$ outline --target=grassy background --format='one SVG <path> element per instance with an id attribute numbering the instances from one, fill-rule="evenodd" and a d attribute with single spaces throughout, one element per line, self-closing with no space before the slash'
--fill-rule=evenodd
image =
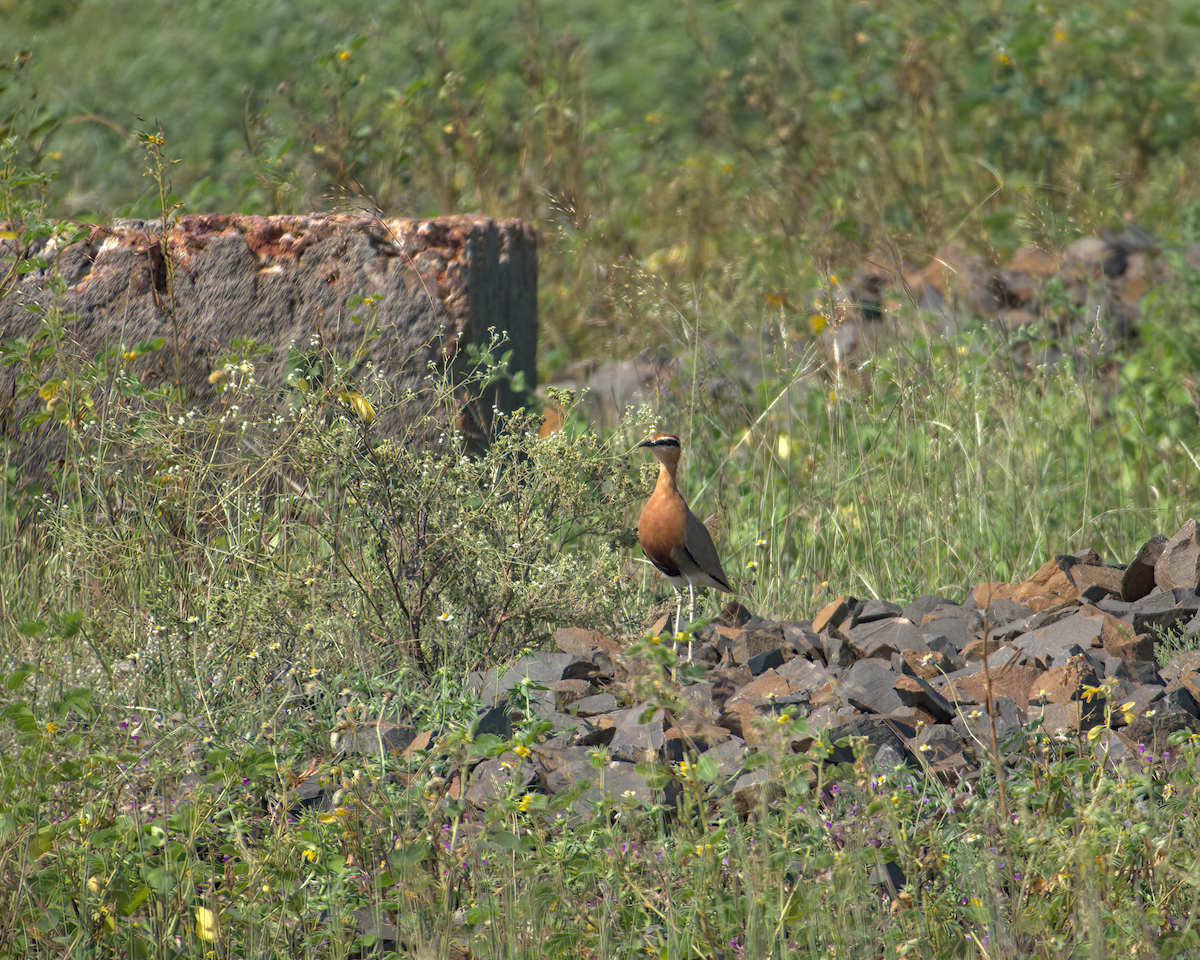
<path id="1" fill-rule="evenodd" d="M 1020 578 L 1051 554 L 1093 545 L 1115 562 L 1194 512 L 1200 471 L 1200 278 L 1181 253 L 1200 237 L 1196 187 L 1199 19 L 1192 3 L 802 5 L 647 3 L 625 12 L 597 4 L 360 4 L 353 12 L 318 4 L 0 3 L 0 218 L 154 216 L 169 208 L 285 212 L 373 204 L 400 215 L 479 210 L 533 220 L 541 235 L 542 374 L 558 374 L 575 361 L 662 349 L 681 360 L 654 413 L 632 412 L 612 435 L 589 432 L 577 417 L 545 444 L 518 422 L 489 458 L 408 458 L 403 444 L 371 448 L 363 414 L 343 394 L 390 404 L 386 382 L 344 380 L 345 358 L 327 357 L 328 383 L 296 391 L 283 415 L 256 383 L 254 344 L 228 344 L 222 405 L 189 415 L 171 393 L 144 390 L 136 357 L 113 355 L 72 367 L 67 319 L 48 315 L 41 362 L 21 343 L 2 347 L 31 390 L 70 375 L 77 386 L 48 398 L 80 465 L 39 491 L 0 475 L 0 597 L 4 730 L 0 760 L 0 955 L 350 956 L 366 947 L 352 914 L 393 921 L 417 955 L 448 956 L 456 939 L 489 956 L 1171 956 L 1197 952 L 1194 769 L 1116 775 L 1093 762 L 1087 742 L 1034 746 L 1009 777 L 1013 816 L 1001 818 L 990 772 L 974 788 L 844 767 L 811 784 L 801 756 L 763 755 L 782 791 L 776 812 L 746 823 L 720 803 L 708 808 L 695 770 L 658 771 L 683 788 L 683 809 L 615 803 L 605 816 L 562 828 L 544 817 L 562 803 L 515 788 L 483 819 L 446 794 L 453 766 L 474 753 L 529 750 L 540 731 L 526 724 L 506 743 L 473 742 L 466 670 L 541 643 L 562 623 L 636 634 L 670 595 L 629 542 L 650 465 L 624 454 L 656 417 L 684 436 L 687 491 L 700 515 L 716 514 L 720 549 L 747 605 L 770 616 L 804 618 L 837 593 L 904 599 L 932 590 L 958 600 L 976 581 Z M 999 259 L 1030 242 L 1052 246 L 1134 221 L 1163 241 L 1137 339 L 1103 355 L 1075 337 L 1057 366 L 1014 364 L 1012 340 L 983 325 L 952 339 L 926 337 L 918 311 L 902 303 L 896 340 L 849 381 L 827 366 L 809 322 L 817 300 L 871 249 L 922 267 L 947 242 Z M 442 750 L 412 760 L 335 757 L 328 736 L 368 718 L 440 730 Z M 888 860 L 914 877 L 909 902 L 882 903 L 868 887 L 869 870 Z M 332 791 L 328 807 L 283 814 L 275 803 L 314 769 Z M 137 403 L 87 408 L 81 387 L 109 387 Z M 404 539 L 413 515 L 437 516 L 430 536 Z M 1036 357 L 1050 332 L 1025 332 Z M 586 507 L 558 523 L 566 500 Z"/>

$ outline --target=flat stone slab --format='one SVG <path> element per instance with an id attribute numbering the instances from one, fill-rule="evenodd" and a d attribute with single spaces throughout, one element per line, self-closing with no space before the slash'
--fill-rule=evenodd
<path id="1" fill-rule="evenodd" d="M 1021 635 L 1013 640 L 1013 645 L 1023 650 L 1028 659 L 1047 668 L 1051 667 L 1072 655 L 1073 648 L 1089 649 L 1094 645 L 1099 646 L 1103 623 L 1097 618 L 1078 614 Z"/>

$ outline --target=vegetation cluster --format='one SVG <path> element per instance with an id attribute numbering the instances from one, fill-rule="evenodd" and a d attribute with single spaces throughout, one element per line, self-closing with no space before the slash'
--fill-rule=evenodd
<path id="1" fill-rule="evenodd" d="M 651 410 L 631 410 L 611 433 L 590 428 L 570 394 L 555 395 L 565 428 L 543 437 L 534 411 L 502 418 L 489 451 L 471 454 L 452 428 L 459 387 L 431 371 L 428 389 L 447 426 L 433 447 L 372 434 L 375 409 L 399 402 L 382 379 L 312 344 L 298 344 L 285 397 L 262 389 L 258 343 L 229 343 L 211 372 L 222 400 L 204 411 L 142 374 L 170 340 L 123 343 L 79 362 L 68 315 L 49 310 L 39 336 L 0 342 L 0 354 L 73 452 L 43 485 L 29 486 L 6 459 L 0 486 L 0 957 L 358 956 L 392 942 L 419 956 L 976 957 L 1188 956 L 1200 952 L 1196 745 L 1185 739 L 1135 767 L 1111 768 L 1084 744 L 1023 731 L 1025 759 L 964 784 L 760 750 L 780 794 L 746 819 L 707 791 L 717 774 L 703 756 L 650 769 L 663 792 L 650 804 L 611 796 L 588 816 L 517 784 L 483 816 L 447 789 L 446 758 L 523 757 L 547 732 L 530 720 L 504 740 L 479 734 L 469 672 L 538 645 L 567 623 L 636 637 L 673 598 L 632 547 L 632 524 L 651 469 L 625 455 L 656 421 L 685 437 L 684 483 L 697 514 L 715 513 L 718 547 L 746 605 L 771 616 L 804 618 L 837 593 L 898 599 L 1020 577 L 1051 555 L 1094 545 L 1106 558 L 1130 557 L 1152 531 L 1175 531 L 1196 507 L 1200 459 L 1200 275 L 1184 254 L 1199 238 L 1200 13 L 1183 0 L 1090 3 L 641 4 L 616 16 L 609 5 L 264 2 L 250 6 L 0 1 L 0 222 L 0 297 L 13 288 L 14 249 L 80 220 L 221 208 L 270 214 L 357 203 L 419 215 L 479 210 L 531 219 L 542 237 L 542 371 L 556 374 L 576 359 L 662 350 L 680 361 Z M 827 364 L 812 335 L 821 290 L 869 249 L 918 266 L 952 240 L 997 258 L 1031 242 L 1051 247 L 1131 220 L 1156 233 L 1160 247 L 1135 340 L 1098 355 L 1081 335 L 1053 366 L 1014 361 L 1014 337 L 983 324 L 937 338 L 899 291 L 897 313 L 915 333 L 867 360 L 853 383 Z M 428 751 L 335 756 L 329 734 L 385 721 L 432 733 Z M 500 339 L 475 353 L 474 381 L 507 376 Z M 870 876 L 894 862 L 912 882 L 885 898 Z M 327 807 L 305 807 L 300 790 L 315 775 L 334 791 Z M 731 356 L 758 369 L 752 391 L 732 387 Z M 1052 333 L 1032 327 L 1018 336 L 1038 348 Z M 143 22 L 168 25 L 148 42 Z"/>

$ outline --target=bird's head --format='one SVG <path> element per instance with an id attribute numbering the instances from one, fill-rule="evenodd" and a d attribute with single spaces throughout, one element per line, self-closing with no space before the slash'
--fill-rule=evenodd
<path id="1" fill-rule="evenodd" d="M 673 471 L 678 464 L 681 452 L 680 440 L 676 435 L 660 431 L 639 443 L 635 448 L 648 448 L 661 463 Z"/>

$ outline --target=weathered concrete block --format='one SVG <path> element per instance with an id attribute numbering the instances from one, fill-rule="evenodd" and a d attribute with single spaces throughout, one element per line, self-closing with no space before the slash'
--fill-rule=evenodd
<path id="1" fill-rule="evenodd" d="M 83 237 L 65 248 L 46 238 L 27 249 L 17 249 L 18 224 L 0 224 L 0 336 L 31 337 L 43 326 L 43 312 L 55 309 L 72 318 L 67 325 L 69 348 L 80 358 L 162 336 L 168 345 L 145 360 L 139 372 L 145 382 L 181 381 L 190 403 L 205 404 L 215 393 L 208 379 L 215 361 L 234 338 L 253 338 L 271 349 L 256 366 L 256 376 L 269 386 L 279 384 L 290 346 L 307 350 L 315 338 L 342 357 L 361 347 L 363 326 L 350 318 L 371 311 L 379 333 L 360 365 L 374 364 L 399 395 L 418 390 L 431 362 L 461 366 L 467 343 L 486 343 L 489 327 L 507 333 L 511 372 L 523 372 L 526 389 L 536 386 L 537 294 L 536 235 L 521 221 L 462 216 L 426 220 L 343 214 L 269 217 L 211 213 L 181 217 L 163 234 L 161 224 L 127 220 L 90 228 Z M 40 399 L 14 400 L 14 368 L 0 366 L 0 433 L 15 444 L 18 461 L 42 461 L 45 429 L 22 432 L 17 423 Z M 393 436 L 414 412 L 398 405 L 378 410 L 377 434 Z M 522 402 L 505 382 L 480 407 L 511 409 Z M 18 276 L 15 263 L 43 257 L 49 265 Z M 57 295 L 51 286 L 54 273 L 66 281 L 66 292 Z M 368 306 L 348 306 L 354 296 L 377 298 Z"/>

